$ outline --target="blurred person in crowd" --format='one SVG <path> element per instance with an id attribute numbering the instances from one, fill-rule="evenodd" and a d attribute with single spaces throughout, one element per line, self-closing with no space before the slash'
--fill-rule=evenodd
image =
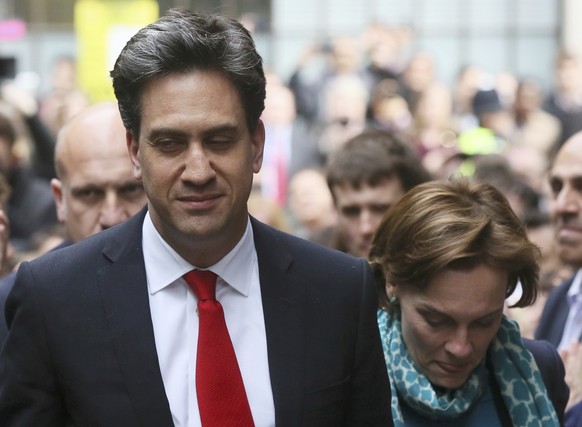
<path id="1" fill-rule="evenodd" d="M 56 166 L 57 176 L 51 183 L 58 219 L 64 228 L 63 232 L 65 240 L 60 246 L 67 246 L 120 223 L 124 221 L 144 207 L 146 203 L 146 197 L 141 183 L 133 177 L 132 169 L 125 142 L 125 131 L 116 102 L 103 102 L 86 107 L 69 121 L 59 132 L 54 161 Z M 7 332 L 3 308 L 8 294 L 13 286 L 15 278 L 13 273 L 0 282 L 0 345 L 4 342 Z"/>
<path id="2" fill-rule="evenodd" d="M 391 133 L 375 130 L 365 132 L 350 140 L 331 157 L 326 167 L 327 180 L 337 214 L 336 238 L 333 247 L 358 257 L 367 258 L 371 245 L 373 236 L 385 212 L 409 190 L 415 186 L 430 179 L 428 172 L 424 169 L 416 153 L 404 142 Z"/>
<path id="3" fill-rule="evenodd" d="M 549 166 L 549 157 L 541 153 L 536 149 L 530 146 L 510 143 L 502 154 L 509 164 L 512 170 L 529 184 L 533 188 L 541 194 L 546 195 L 547 179 L 547 173 Z"/>
<path id="4" fill-rule="evenodd" d="M 537 214 L 541 208 L 542 202 L 542 194 L 538 193 L 525 179 L 513 169 L 507 157 L 501 154 L 490 154 L 486 155 L 479 155 L 472 158 L 475 167 L 473 175 L 474 178 L 488 183 L 492 185 L 506 197 L 515 213 L 525 224 L 530 213 Z"/>
<path id="5" fill-rule="evenodd" d="M 390 394 L 375 317 L 376 301 L 373 277 L 367 262 L 281 232 L 249 217 L 247 204 L 254 175 L 260 171 L 265 140 L 261 114 L 264 107 L 265 81 L 261 58 L 248 31 L 237 21 L 221 15 L 196 13 L 176 8 L 137 32 L 123 48 L 110 75 L 124 124 L 134 177 L 142 181 L 148 198 L 147 207 L 125 222 L 75 244 L 20 265 L 6 308 L 10 331 L 0 354 L 0 419 L 7 425 L 77 425 L 159 427 L 188 424 L 286 426 L 305 425 L 392 426 L 388 403 Z"/>
<path id="6" fill-rule="evenodd" d="M 459 135 L 457 142 L 457 148 L 462 155 L 473 156 L 503 153 L 507 149 L 508 143 L 508 137 L 513 127 L 512 118 L 508 109 L 502 104 L 497 90 L 493 89 L 479 89 L 473 97 L 472 106 L 473 114 L 477 117 L 478 123 L 477 127 L 466 130 Z M 473 162 L 469 161 L 461 164 L 461 172 L 467 175 L 472 175 L 474 168 Z"/>
<path id="7" fill-rule="evenodd" d="M 349 139 L 362 132 L 368 126 L 367 113 L 369 98 L 369 94 L 362 79 L 354 75 L 345 75 L 330 79 L 323 89 L 322 96 L 323 102 L 320 121 L 315 128 L 315 135 L 321 156 L 326 159 Z"/>
<path id="8" fill-rule="evenodd" d="M 29 166 L 25 164 L 23 159 L 16 154 L 15 146 L 18 136 L 15 126 L 13 116 L 5 110 L 0 110 L 0 172 L 5 178 L 10 188 L 10 196 L 6 204 L 6 211 L 10 224 L 10 240 L 16 252 L 30 250 L 30 240 L 34 234 L 46 227 L 50 227 L 58 222 L 55 207 L 55 203 L 51 193 L 49 182 L 36 176 Z"/>
<path id="9" fill-rule="evenodd" d="M 283 208 L 287 205 L 289 179 L 297 172 L 306 167 L 316 167 L 321 166 L 323 161 L 319 152 L 316 142 L 311 136 L 307 125 L 302 118 L 297 117 L 294 96 L 289 88 L 274 78 L 268 78 L 267 83 L 265 109 L 261 117 L 265 127 L 265 137 L 268 142 L 265 147 L 262 167 L 259 176 L 261 191 L 264 197 L 273 201 Z"/>
<path id="10" fill-rule="evenodd" d="M 495 90 L 498 92 L 500 100 L 503 106 L 509 110 L 513 108 L 514 103 L 518 85 L 519 83 L 517 77 L 512 72 L 508 71 L 503 71 L 498 73 L 493 77 Z"/>
<path id="11" fill-rule="evenodd" d="M 14 149 L 21 161 L 29 166 L 33 174 L 37 177 L 48 181 L 55 177 L 54 156 L 55 138 L 39 116 L 39 105 L 32 93 L 19 87 L 16 83 L 11 82 L 2 84 L 1 95 L 2 101 L 6 103 L 12 111 L 18 136 Z"/>
<path id="12" fill-rule="evenodd" d="M 261 192 L 259 188 L 253 188 L 249 197 L 248 204 L 249 213 L 258 220 L 279 230 L 287 232 L 291 232 L 285 209 L 272 200 L 264 196 Z"/>
<path id="13" fill-rule="evenodd" d="M 291 179 L 288 208 L 293 226 L 293 234 L 325 245 L 330 247 L 332 233 L 336 223 L 336 214 L 331 194 L 327 185 L 325 173 L 321 169 L 315 168 L 307 168 L 297 172 Z"/>
<path id="14" fill-rule="evenodd" d="M 76 59 L 68 56 L 63 56 L 55 59 L 52 68 L 50 76 L 50 91 L 41 98 L 40 103 L 40 116 L 42 120 L 55 136 L 60 129 L 66 122 L 90 103 L 88 96 L 78 87 Z"/>
<path id="15" fill-rule="evenodd" d="M 326 40 L 308 45 L 299 58 L 296 66 L 289 80 L 289 86 L 296 99 L 298 115 L 310 123 L 321 119 L 322 111 L 321 96 L 329 80 L 342 76 L 348 76 L 357 77 L 363 80 L 362 73 L 362 53 L 358 41 L 353 37 L 346 35 L 338 35 L 330 40 Z"/>
<path id="16" fill-rule="evenodd" d="M 460 68 L 458 72 L 452 89 L 453 109 L 453 114 L 456 130 L 460 132 L 476 127 L 478 123 L 477 119 L 473 113 L 473 100 L 483 81 L 485 75 L 483 70 L 475 64 L 469 64 Z"/>
<path id="17" fill-rule="evenodd" d="M 413 120 L 412 125 L 407 132 L 408 137 L 418 153 L 426 169 L 435 177 L 441 174 L 447 162 L 458 153 L 456 146 L 457 134 L 453 124 L 452 109 L 452 97 L 449 89 L 443 84 L 436 82 L 428 86 L 420 96 L 413 112 Z"/>
<path id="18" fill-rule="evenodd" d="M 0 278 L 3 277 L 9 273 L 13 267 L 14 261 L 14 251 L 10 239 L 10 223 L 7 215 L 5 211 L 7 202 L 10 195 L 10 188 L 5 178 L 0 174 Z M 0 317 L 2 317 L 2 312 L 0 309 Z M 1 340 L 0 342 L 0 348 L 1 346 Z"/>
<path id="19" fill-rule="evenodd" d="M 368 113 L 371 127 L 390 132 L 401 134 L 408 130 L 412 122 L 412 115 L 406 100 L 399 92 L 399 85 L 397 80 L 393 79 L 384 79 L 378 83 L 372 92 L 369 104 Z"/>
<path id="20" fill-rule="evenodd" d="M 520 80 L 517 88 L 512 111 L 514 118 L 515 127 L 510 137 L 512 146 L 520 146 L 533 148 L 540 153 L 541 159 L 545 159 L 544 169 L 548 166 L 551 152 L 557 145 L 561 132 L 561 125 L 558 119 L 552 115 L 544 111 L 541 106 L 543 96 L 541 84 L 535 79 L 529 78 Z"/>
<path id="21" fill-rule="evenodd" d="M 378 22 L 372 22 L 364 28 L 361 36 L 364 55 L 364 66 L 362 74 L 369 93 L 373 92 L 375 87 L 384 79 L 393 79 L 397 80 L 400 73 L 401 51 L 401 47 L 395 30 L 386 24 Z"/>
<path id="22" fill-rule="evenodd" d="M 401 85 L 401 92 L 408 104 L 411 111 L 415 111 L 417 102 L 428 87 L 436 81 L 436 74 L 434 58 L 428 51 L 421 51 L 413 54 L 401 74 L 399 81 Z"/>
<path id="23" fill-rule="evenodd" d="M 475 426 L 532 426 L 545 427 L 561 425 L 569 389 L 564 382 L 564 369 L 557 351 L 548 343 L 522 339 L 517 324 L 503 315 L 506 299 L 520 282 L 524 293 L 515 305 L 520 307 L 530 305 L 537 298 L 538 250 L 527 238 L 525 228 L 501 193 L 486 183 L 461 179 L 449 181 L 432 181 L 413 188 L 387 212 L 376 233 L 369 258 L 377 277 L 380 305 L 378 320 L 392 391 L 392 410 L 395 426 L 429 426 L 452 425 Z"/>
<path id="24" fill-rule="evenodd" d="M 578 132 L 571 137 L 559 150 L 554 160 L 549 173 L 549 181 L 552 196 L 550 208 L 554 229 L 557 252 L 562 261 L 574 269 L 575 273 L 552 291 L 545 306 L 540 322 L 536 331 L 536 338 L 546 340 L 559 349 L 567 351 L 573 342 L 579 342 L 582 336 L 582 298 L 582 141 L 582 132 Z"/>
<path id="25" fill-rule="evenodd" d="M 556 58 L 554 70 L 554 84 L 551 92 L 545 100 L 543 104 L 543 109 L 554 116 L 557 117 L 561 125 L 561 134 L 554 152 L 568 139 L 575 133 L 582 130 L 582 62 L 578 56 L 564 52 L 560 52 Z"/>

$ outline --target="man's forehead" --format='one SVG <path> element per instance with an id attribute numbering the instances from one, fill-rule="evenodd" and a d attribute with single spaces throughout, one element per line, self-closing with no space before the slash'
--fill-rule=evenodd
<path id="1" fill-rule="evenodd" d="M 549 172 L 549 179 L 554 180 L 558 179 L 563 181 L 568 180 L 578 180 L 582 178 L 582 155 L 578 157 L 570 156 L 562 156 L 557 158 Z"/>
<path id="2" fill-rule="evenodd" d="M 357 188 L 350 185 L 342 185 L 337 187 L 336 195 L 338 198 L 356 202 L 364 202 L 374 204 L 378 204 L 391 203 L 403 196 L 404 192 L 399 182 L 383 181 L 377 185 L 363 184 Z"/>
<path id="3" fill-rule="evenodd" d="M 110 167 L 106 169 L 89 168 L 85 169 L 77 169 L 68 174 L 64 181 L 68 183 L 70 187 L 74 187 L 78 188 L 89 187 L 95 188 L 100 187 L 121 187 L 140 182 L 134 178 L 130 167 L 126 167 L 125 165 L 120 165 L 117 167 Z"/>
<path id="4" fill-rule="evenodd" d="M 380 177 L 373 180 L 362 180 L 357 182 L 345 181 L 337 183 L 336 187 L 340 188 L 344 191 L 356 192 L 360 192 L 366 190 L 381 190 L 388 187 L 395 187 L 402 188 L 402 183 L 399 176 L 395 174 L 391 174 L 391 175 Z"/>

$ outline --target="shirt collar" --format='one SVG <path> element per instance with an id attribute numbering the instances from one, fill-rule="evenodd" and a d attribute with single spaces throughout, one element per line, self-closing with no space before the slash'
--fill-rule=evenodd
<path id="1" fill-rule="evenodd" d="M 156 293 L 180 279 L 185 273 L 197 267 L 192 265 L 183 258 L 163 239 L 154 226 L 148 211 L 143 222 L 143 246 L 145 266 L 150 295 Z M 215 264 L 207 268 L 219 276 L 222 281 L 247 297 L 252 281 L 253 268 L 256 264 L 257 259 L 251 223 L 247 219 L 247 226 L 241 239 L 230 252 Z"/>
<path id="2" fill-rule="evenodd" d="M 578 298 L 581 293 L 582 283 L 582 269 L 579 269 L 576 273 L 574 277 L 571 285 L 568 291 L 567 298 L 570 304 L 571 304 Z"/>

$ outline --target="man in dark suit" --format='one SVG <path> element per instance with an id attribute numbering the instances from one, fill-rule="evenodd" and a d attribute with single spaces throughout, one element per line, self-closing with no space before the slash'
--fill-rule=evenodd
<path id="1" fill-rule="evenodd" d="M 522 341 L 525 347 L 531 352 L 538 367 L 548 394 L 556 412 L 561 425 L 563 425 L 564 415 L 565 409 L 568 402 L 570 390 L 565 382 L 565 368 L 559 355 L 551 344 L 547 342 L 534 340 L 523 338 Z"/>
<path id="2" fill-rule="evenodd" d="M 6 426 L 60 426 L 69 423 L 82 426 L 209 426 L 207 407 L 213 416 L 235 406 L 225 403 L 236 395 L 237 416 L 251 417 L 250 423 L 217 421 L 215 425 L 298 426 L 391 426 L 390 393 L 376 322 L 375 285 L 368 263 L 282 233 L 248 217 L 247 202 L 254 174 L 260 171 L 264 142 L 264 127 L 259 118 L 264 105 L 265 85 L 262 63 L 248 31 L 235 21 L 224 17 L 174 10 L 134 35 L 120 54 L 112 74 L 135 177 L 142 181 L 148 197 L 148 208 L 122 224 L 21 266 L 5 310 L 11 330 L 0 356 L 0 418 Z M 233 374 L 225 379 L 222 370 L 198 370 L 198 361 L 204 358 L 226 323 L 230 349 L 237 359 L 224 368 Z M 191 276 L 216 276 L 216 303 L 210 291 L 203 295 L 197 278 L 190 284 Z M 221 375 L 227 384 L 242 383 L 242 387 L 204 387 Z M 224 318 L 213 317 L 214 331 L 206 329 L 209 304 Z M 212 353 L 211 357 L 224 359 L 226 353 Z M 203 340 L 210 333 L 214 340 Z"/>
<path id="3" fill-rule="evenodd" d="M 578 315 L 575 307 L 582 304 L 582 172 L 582 131 L 573 135 L 560 149 L 555 158 L 550 173 L 550 184 L 553 196 L 551 208 L 555 233 L 555 239 L 561 260 L 577 269 L 574 275 L 551 292 L 546 303 L 538 326 L 535 335 L 536 339 L 547 340 L 559 349 L 567 349 L 573 341 L 579 341 L 582 336 L 582 316 Z"/>

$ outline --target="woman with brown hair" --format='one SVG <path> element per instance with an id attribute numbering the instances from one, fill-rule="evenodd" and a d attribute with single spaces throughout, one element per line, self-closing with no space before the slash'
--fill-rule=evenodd
<path id="1" fill-rule="evenodd" d="M 520 283 L 523 293 L 514 306 L 523 307 L 536 301 L 539 251 L 527 238 L 525 229 L 502 194 L 490 185 L 466 179 L 456 179 L 449 182 L 432 181 L 415 187 L 387 212 L 376 234 L 370 256 L 371 263 L 379 279 L 380 307 L 378 319 L 392 391 L 392 411 L 396 426 L 495 426 L 560 426 L 568 396 L 563 366 L 557 352 L 548 344 L 530 341 L 524 346 L 516 323 L 504 316 L 505 300 Z"/>

